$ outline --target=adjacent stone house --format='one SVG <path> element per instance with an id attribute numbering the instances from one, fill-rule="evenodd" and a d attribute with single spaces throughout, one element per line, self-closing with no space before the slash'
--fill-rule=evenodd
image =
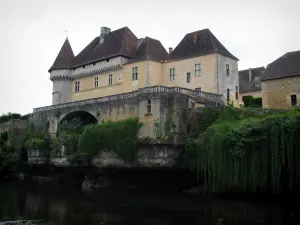
<path id="1" fill-rule="evenodd" d="M 262 97 L 261 81 L 261 77 L 265 70 L 265 67 L 259 67 L 255 68 L 250 68 L 246 70 L 243 70 L 239 71 L 239 104 L 243 104 L 243 96 L 248 96 L 250 95 L 254 97 Z"/>
<path id="2" fill-rule="evenodd" d="M 263 108 L 288 109 L 299 105 L 300 99 L 300 51 L 296 51 L 292 52 L 289 52 L 280 57 L 268 65 L 262 77 Z"/>

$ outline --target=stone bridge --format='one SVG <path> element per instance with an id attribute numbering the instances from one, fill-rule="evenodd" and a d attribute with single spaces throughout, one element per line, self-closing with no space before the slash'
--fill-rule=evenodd
<path id="1" fill-rule="evenodd" d="M 213 106 L 223 105 L 225 102 L 222 95 L 210 93 L 177 87 L 154 86 L 150 87 L 142 88 L 132 92 L 108 96 L 61 104 L 37 108 L 33 109 L 32 120 L 36 125 L 46 125 L 50 134 L 56 135 L 59 125 L 65 118 L 70 117 L 76 112 L 80 112 L 86 116 L 91 117 L 95 122 L 100 123 L 107 121 L 114 121 L 131 117 L 139 117 L 140 121 L 144 123 L 140 136 L 155 137 L 155 133 L 157 130 L 154 125 L 154 121 L 158 121 L 160 132 L 163 132 L 163 126 L 166 116 L 170 112 L 176 112 L 171 115 L 178 128 L 180 123 L 178 113 L 184 109 L 188 108 L 191 102 L 199 103 L 205 106 Z"/>

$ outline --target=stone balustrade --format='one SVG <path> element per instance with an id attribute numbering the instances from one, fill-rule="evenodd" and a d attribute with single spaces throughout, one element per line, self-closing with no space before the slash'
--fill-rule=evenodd
<path id="1" fill-rule="evenodd" d="M 189 97 L 198 102 L 203 101 L 210 101 L 220 103 L 224 102 L 222 95 L 211 93 L 200 91 L 179 87 L 152 86 L 152 87 L 141 88 L 135 91 L 114 95 L 96 98 L 79 101 L 72 102 L 54 105 L 37 108 L 34 108 L 33 111 L 34 113 L 57 109 L 64 108 L 72 107 L 81 105 L 92 104 L 102 102 L 114 101 L 127 99 L 136 98 L 141 95 L 148 94 L 181 94 Z"/>

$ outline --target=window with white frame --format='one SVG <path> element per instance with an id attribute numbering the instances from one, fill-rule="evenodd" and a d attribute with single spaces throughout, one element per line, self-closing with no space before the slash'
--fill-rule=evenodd
<path id="1" fill-rule="evenodd" d="M 97 88 L 98 88 L 99 84 L 98 80 L 100 79 L 97 77 L 95 77 L 94 83 L 94 87 Z"/>
<path id="2" fill-rule="evenodd" d="M 108 80 L 110 86 L 111 84 L 112 86 L 112 74 L 109 74 L 109 82 Z"/>
<path id="3" fill-rule="evenodd" d="M 171 68 L 170 70 L 169 68 L 169 75 L 170 81 L 176 80 L 175 79 L 175 68 Z"/>
<path id="4" fill-rule="evenodd" d="M 133 67 L 132 70 L 132 81 L 138 80 L 138 67 Z"/>
<path id="5" fill-rule="evenodd" d="M 79 92 L 80 88 L 80 81 L 75 81 L 75 92 Z"/>
<path id="6" fill-rule="evenodd" d="M 196 78 L 198 76 L 200 76 L 201 72 L 201 64 L 199 63 L 200 64 L 195 64 L 195 74 Z"/>

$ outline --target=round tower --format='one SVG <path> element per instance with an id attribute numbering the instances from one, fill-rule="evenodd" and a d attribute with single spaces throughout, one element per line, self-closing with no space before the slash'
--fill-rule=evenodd
<path id="1" fill-rule="evenodd" d="M 52 66 L 49 70 L 50 75 L 50 79 L 53 83 L 52 100 L 52 105 L 65 103 L 71 101 L 72 86 L 71 75 L 71 70 L 72 62 L 74 58 L 74 54 L 73 52 L 70 44 L 68 38 L 65 41 Z"/>

